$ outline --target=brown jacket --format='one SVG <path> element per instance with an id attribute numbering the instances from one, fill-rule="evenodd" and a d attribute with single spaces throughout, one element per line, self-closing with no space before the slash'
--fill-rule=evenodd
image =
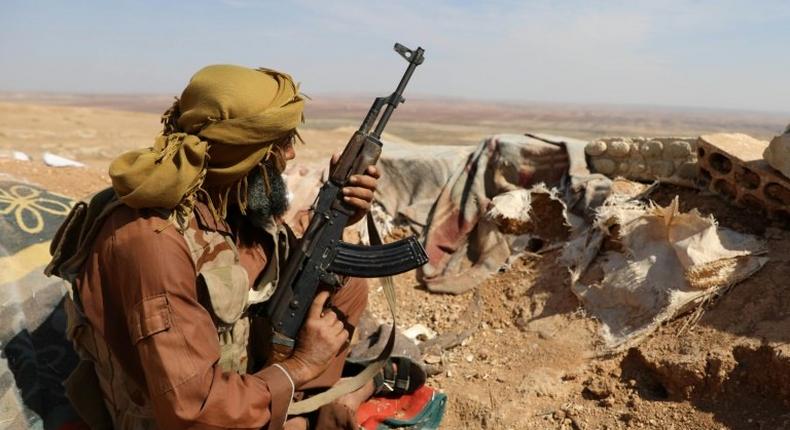
<path id="1" fill-rule="evenodd" d="M 132 209 L 122 205 L 109 215 L 95 240 L 90 254 L 75 284 L 84 316 L 97 336 L 105 342 L 109 352 L 133 385 L 139 386 L 153 414 L 158 427 L 170 429 L 193 428 L 262 428 L 273 419 L 281 422 L 291 401 L 293 387 L 285 371 L 273 366 L 261 369 L 253 345 L 246 371 L 226 371 L 220 363 L 221 322 L 211 310 L 197 281 L 200 262 L 193 259 L 194 253 L 181 233 L 154 211 Z M 200 231 L 218 232 L 234 241 L 238 252 L 238 264 L 245 269 L 251 287 L 262 277 L 274 245 L 274 238 L 250 227 L 230 228 L 227 224 L 214 222 L 203 206 L 197 206 L 195 223 Z M 367 300 L 365 284 L 350 285 L 335 296 L 332 303 L 344 313 L 353 326 L 358 322 Z M 341 354 L 311 386 L 330 386 L 339 378 L 345 354 Z M 104 388 L 107 408 L 124 407 L 123 402 L 113 403 L 113 394 Z"/>

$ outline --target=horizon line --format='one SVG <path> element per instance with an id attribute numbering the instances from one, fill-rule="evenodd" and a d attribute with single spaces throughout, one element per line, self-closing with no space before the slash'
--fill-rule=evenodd
<path id="1" fill-rule="evenodd" d="M 677 105 L 638 103 L 585 102 L 509 99 L 487 98 L 474 98 L 422 93 L 406 95 L 406 100 L 429 101 L 455 101 L 467 103 L 477 103 L 489 105 L 519 107 L 548 105 L 564 107 L 611 108 L 634 108 L 646 110 L 659 110 L 679 112 L 718 112 L 763 114 L 779 116 L 787 115 L 790 122 L 790 109 L 785 111 L 777 110 L 724 107 Z M 52 91 L 28 91 L 6 90 L 0 89 L 0 101 L 14 101 L 10 99 L 34 96 L 70 97 L 96 98 L 107 97 L 144 98 L 148 97 L 165 98 L 172 99 L 178 96 L 163 93 L 121 92 L 86 92 Z M 318 96 L 339 99 L 371 99 L 381 95 L 375 92 L 344 92 L 330 91 L 307 94 L 308 97 Z M 37 100 L 25 100 L 32 103 Z"/>

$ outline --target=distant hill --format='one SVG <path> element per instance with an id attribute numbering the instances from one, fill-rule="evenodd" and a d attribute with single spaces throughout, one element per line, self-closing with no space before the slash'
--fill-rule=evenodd
<path id="1" fill-rule="evenodd" d="M 410 97 L 397 111 L 390 122 L 388 131 L 407 139 L 421 143 L 462 144 L 476 143 L 486 135 L 504 132 L 522 133 L 528 131 L 540 131 L 587 139 L 608 136 L 634 135 L 649 136 L 664 135 L 693 136 L 713 132 L 742 132 L 765 140 L 781 132 L 790 120 L 790 115 L 766 112 L 636 106 L 555 104 L 551 103 L 502 103 L 455 99 Z M 113 94 L 94 95 L 49 93 L 0 93 L 0 101 L 26 103 L 104 108 L 116 110 L 161 114 L 172 102 L 173 96 L 150 94 L 135 95 Z M 372 102 L 372 97 L 312 94 L 306 109 L 306 129 L 330 130 L 358 124 Z"/>

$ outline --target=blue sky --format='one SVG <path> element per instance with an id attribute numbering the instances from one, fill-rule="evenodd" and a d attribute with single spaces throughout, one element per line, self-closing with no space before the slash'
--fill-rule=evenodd
<path id="1" fill-rule="evenodd" d="M 426 60 L 416 73 L 406 94 L 492 100 L 632 104 L 703 107 L 790 112 L 790 2 L 786 1 L 535 1 L 305 1 L 195 0 L 191 1 L 5 0 L 0 5 L 0 91 L 38 91 L 178 94 L 194 71 L 207 64 L 229 63 L 276 68 L 293 74 L 308 95 L 333 93 L 382 94 L 392 90 L 406 63 L 391 50 L 395 40 L 413 48 L 421 44 L 426 50 Z"/>

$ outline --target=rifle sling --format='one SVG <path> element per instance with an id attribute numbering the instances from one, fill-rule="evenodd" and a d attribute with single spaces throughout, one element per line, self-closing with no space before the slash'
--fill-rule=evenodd
<path id="1" fill-rule="evenodd" d="M 386 345 L 379 355 L 360 373 L 352 377 L 341 379 L 337 384 L 318 394 L 304 400 L 292 403 L 288 410 L 288 415 L 300 415 L 314 411 L 346 394 L 356 391 L 364 385 L 383 369 L 392 352 L 394 346 L 396 325 L 396 299 L 393 280 L 391 276 L 380 278 L 392 319 L 392 327 Z M 376 226 L 369 211 L 366 218 L 368 234 L 371 245 L 381 245 L 382 241 Z"/>

